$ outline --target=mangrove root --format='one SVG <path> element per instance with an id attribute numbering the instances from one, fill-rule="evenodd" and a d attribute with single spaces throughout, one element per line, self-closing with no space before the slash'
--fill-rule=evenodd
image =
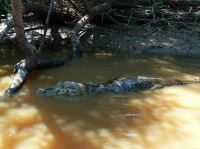
<path id="1" fill-rule="evenodd" d="M 105 3 L 97 6 L 91 9 L 91 12 L 88 14 L 87 14 L 80 19 L 76 24 L 74 28 L 70 31 L 68 32 L 69 38 L 72 44 L 72 49 L 74 58 L 75 57 L 80 57 L 81 55 L 80 43 L 79 39 L 77 35 L 85 26 L 87 24 L 97 15 L 98 15 L 107 11 L 111 8 L 110 3 L 106 2 Z"/>
<path id="2" fill-rule="evenodd" d="M 0 25 L 0 42 L 4 37 L 5 39 L 5 37 L 9 31 L 9 30 L 13 28 L 13 17 L 9 15 L 8 15 L 7 19 L 2 23 Z"/>
<path id="3" fill-rule="evenodd" d="M 26 67 L 27 63 L 26 65 L 26 60 L 24 60 L 26 59 L 22 60 L 15 65 L 14 66 L 14 70 L 13 72 L 15 75 L 11 83 L 11 84 L 7 90 L 5 91 L 4 96 L 10 96 L 17 92 L 23 85 L 27 78 L 29 74 L 32 70 L 31 70 Z M 65 63 L 65 60 L 47 60 L 43 59 L 41 60 L 42 59 L 38 60 L 37 65 L 35 69 L 42 69 L 46 68 L 55 67 L 62 65 Z"/>

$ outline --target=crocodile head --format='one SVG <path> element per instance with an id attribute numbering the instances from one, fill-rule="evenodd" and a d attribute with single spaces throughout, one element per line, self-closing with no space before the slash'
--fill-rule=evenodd
<path id="1" fill-rule="evenodd" d="M 69 81 L 63 82 L 65 81 L 61 81 L 59 82 L 58 83 L 58 84 L 50 88 L 45 89 L 41 88 L 40 87 L 37 91 L 37 95 L 42 96 L 76 96 L 81 95 L 85 93 L 85 88 L 82 84 L 74 82 Z"/>

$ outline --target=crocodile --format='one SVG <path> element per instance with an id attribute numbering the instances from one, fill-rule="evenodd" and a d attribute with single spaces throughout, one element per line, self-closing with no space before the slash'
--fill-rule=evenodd
<path id="1" fill-rule="evenodd" d="M 98 83 L 94 82 L 85 84 L 71 81 L 62 81 L 58 82 L 54 87 L 43 89 L 45 88 L 39 88 L 35 93 L 39 96 L 78 96 L 87 94 L 108 93 L 112 93 L 121 94 L 131 92 L 137 92 L 147 90 L 152 90 L 165 87 L 165 86 L 184 85 L 196 83 L 200 83 L 200 80 L 187 81 L 177 80 L 168 80 L 161 78 L 155 78 L 149 77 L 139 76 L 135 78 L 127 77 L 129 78 L 120 78 L 111 80 L 104 83 Z"/>

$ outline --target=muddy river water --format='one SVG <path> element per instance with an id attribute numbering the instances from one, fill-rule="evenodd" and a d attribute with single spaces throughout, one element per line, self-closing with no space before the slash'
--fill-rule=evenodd
<path id="1" fill-rule="evenodd" d="M 152 55 L 131 57 L 120 55 L 113 55 L 109 53 L 99 53 L 95 54 L 86 54 L 80 59 L 74 60 L 62 66 L 57 68 L 35 71 L 31 74 L 24 87 L 14 97 L 0 100 L 0 149 L 170 149 L 200 149 L 200 85 L 196 84 L 193 85 L 168 87 L 153 91 L 149 91 L 119 95 L 108 94 L 102 95 L 88 95 L 80 97 L 37 97 L 35 94 L 36 89 L 40 87 L 48 87 L 53 85 L 60 80 L 70 80 L 82 82 L 97 81 L 106 81 L 117 77 L 126 76 L 136 76 L 140 75 L 156 77 L 185 79 L 189 80 L 200 77 L 200 60 L 196 59 L 169 57 L 171 56 L 158 56 Z M 13 76 L 12 71 L 13 64 L 20 59 L 21 56 L 11 52 L 10 53 L 1 51 L 0 60 L 0 92 L 3 92 L 9 85 Z M 61 56 L 66 54 L 62 52 Z"/>

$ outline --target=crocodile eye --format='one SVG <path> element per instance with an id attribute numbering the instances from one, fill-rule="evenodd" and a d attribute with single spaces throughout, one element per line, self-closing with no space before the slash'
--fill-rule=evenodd
<path id="1" fill-rule="evenodd" d="M 37 91 L 37 95 L 42 95 L 46 93 L 46 90 L 41 88 L 40 87 Z"/>
<path id="2" fill-rule="evenodd" d="M 65 87 L 64 86 L 64 82 L 63 81 L 59 81 L 61 82 L 58 82 L 57 86 L 61 88 Z"/>

